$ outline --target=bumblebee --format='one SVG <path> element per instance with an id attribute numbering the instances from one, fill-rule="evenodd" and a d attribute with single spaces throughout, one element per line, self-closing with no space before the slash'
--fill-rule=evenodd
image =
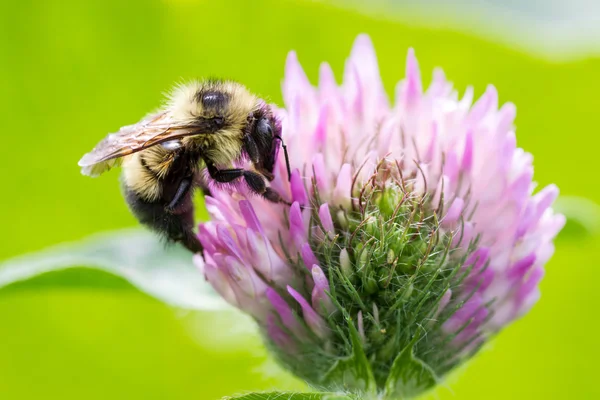
<path id="1" fill-rule="evenodd" d="M 123 127 L 116 133 L 109 135 L 78 162 L 83 175 L 98 176 L 116 165 L 122 165 L 122 191 L 131 211 L 140 222 L 161 235 L 170 242 L 178 242 L 194 253 L 202 253 L 202 246 L 193 231 L 194 221 L 193 191 L 199 187 L 209 194 L 208 186 L 201 171 L 206 170 L 211 179 L 219 183 L 228 183 L 243 179 L 253 192 L 274 203 L 283 202 L 282 197 L 266 184 L 274 179 L 273 173 L 280 145 L 283 145 L 289 178 L 290 171 L 287 150 L 281 139 L 281 123 L 275 116 L 271 107 L 240 84 L 229 81 L 210 80 L 176 87 L 164 108 L 133 125 Z M 248 164 L 250 168 L 234 168 L 236 164 Z"/>

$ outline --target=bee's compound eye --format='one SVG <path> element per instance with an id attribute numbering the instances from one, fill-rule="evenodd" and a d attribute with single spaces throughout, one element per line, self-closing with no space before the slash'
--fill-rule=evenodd
<path id="1" fill-rule="evenodd" d="M 271 136 L 272 134 L 272 129 L 268 119 L 264 118 L 262 118 L 258 121 L 257 126 L 257 132 L 261 135 L 266 135 Z"/>
<path id="2" fill-rule="evenodd" d="M 161 143 L 162 147 L 166 149 L 166 150 L 173 151 L 178 149 L 181 148 L 182 145 L 180 141 L 178 140 L 172 140 Z"/>

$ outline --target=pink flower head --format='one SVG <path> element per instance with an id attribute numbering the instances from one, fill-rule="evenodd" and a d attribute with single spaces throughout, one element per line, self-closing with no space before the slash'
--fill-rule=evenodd
<path id="1" fill-rule="evenodd" d="M 283 93 L 286 108 L 278 111 L 293 170 L 289 181 L 281 153 L 272 185 L 291 205 L 269 203 L 244 189 L 217 192 L 205 201 L 212 220 L 201 225 L 199 237 L 205 248 L 204 258 L 195 258 L 208 280 L 227 301 L 256 318 L 276 356 L 291 370 L 315 385 L 365 390 L 370 385 L 375 390 L 414 394 L 430 387 L 436 380 L 398 381 L 399 358 L 409 357 L 437 379 L 475 353 L 486 339 L 529 310 L 539 297 L 538 283 L 554 250 L 552 240 L 564 224 L 564 216 L 555 214 L 550 207 L 559 192 L 554 185 L 534 192 L 532 156 L 516 146 L 514 126 L 515 106 L 507 102 L 499 108 L 497 90 L 491 85 L 473 105 L 473 89 L 469 87 L 461 98 L 439 69 L 434 71 L 432 84 L 424 91 L 414 50 L 408 49 L 405 78 L 396 87 L 394 104 L 390 104 L 380 79 L 375 53 L 369 37 L 358 36 L 344 70 L 343 84 L 338 85 L 329 64 L 321 64 L 317 87 L 309 82 L 293 51 L 287 56 Z M 368 374 L 337 374 L 341 360 L 361 357 L 368 361 Z"/>

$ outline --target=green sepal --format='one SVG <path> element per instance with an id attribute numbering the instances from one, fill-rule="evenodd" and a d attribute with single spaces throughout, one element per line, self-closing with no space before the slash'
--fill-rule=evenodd
<path id="1" fill-rule="evenodd" d="M 419 330 L 414 336 L 410 343 L 398 354 L 393 363 L 389 374 L 385 384 L 384 399 L 407 399 L 412 398 L 435 386 L 439 380 L 431 367 L 421 360 L 414 356 L 413 350 L 421 335 L 422 330 Z"/>
<path id="2" fill-rule="evenodd" d="M 370 364 L 365 354 L 361 340 L 351 318 L 346 317 L 352 350 L 351 356 L 337 360 L 325 376 L 322 384 L 326 387 L 333 387 L 340 390 L 362 393 L 376 393 L 377 387 Z"/>

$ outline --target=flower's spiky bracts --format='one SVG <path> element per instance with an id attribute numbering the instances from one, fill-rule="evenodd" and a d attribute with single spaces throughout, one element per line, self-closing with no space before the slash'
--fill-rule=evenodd
<path id="1" fill-rule="evenodd" d="M 460 99 L 440 70 L 436 70 L 430 87 L 423 91 L 415 53 L 409 49 L 405 79 L 397 85 L 395 105 L 389 104 L 381 83 L 374 51 L 368 36 L 359 36 L 346 65 L 343 84 L 339 87 L 328 64 L 321 65 L 318 88 L 311 86 L 293 52 L 288 56 L 283 91 L 286 109 L 279 111 L 293 169 L 289 182 L 282 159 L 272 185 L 292 206 L 275 205 L 251 195 L 248 190 L 218 191 L 205 201 L 212 220 L 201 225 L 199 236 L 205 248 L 204 258 L 195 258 L 208 280 L 224 298 L 256 319 L 271 350 L 285 366 L 317 387 L 378 393 L 391 398 L 413 396 L 432 386 L 451 369 L 474 354 L 489 337 L 529 310 L 539 297 L 538 283 L 553 252 L 552 240 L 565 222 L 549 208 L 559 191 L 552 185 L 534 193 L 532 157 L 516 146 L 514 128 L 515 106 L 506 103 L 499 110 L 496 89 L 491 85 L 474 105 L 471 87 Z"/>

